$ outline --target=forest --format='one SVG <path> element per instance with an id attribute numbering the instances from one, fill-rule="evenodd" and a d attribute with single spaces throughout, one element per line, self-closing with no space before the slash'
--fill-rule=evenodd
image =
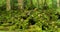
<path id="1" fill-rule="evenodd" d="M 0 0 L 0 32 L 3 32 L 1 31 L 6 32 L 60 32 L 60 0 Z"/>

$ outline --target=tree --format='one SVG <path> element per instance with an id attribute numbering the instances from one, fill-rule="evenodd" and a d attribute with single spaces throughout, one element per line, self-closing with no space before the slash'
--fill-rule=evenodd
<path id="1" fill-rule="evenodd" d="M 6 0 L 6 9 L 7 11 L 11 10 L 10 1 L 11 0 Z"/>
<path id="2" fill-rule="evenodd" d="M 32 8 L 33 2 L 32 4 L 32 0 L 30 0 L 30 4 Z"/>
<path id="3" fill-rule="evenodd" d="M 18 0 L 18 7 L 21 11 L 23 8 L 23 0 Z"/>
<path id="4" fill-rule="evenodd" d="M 60 0 L 59 1 L 59 7 L 60 5 Z"/>

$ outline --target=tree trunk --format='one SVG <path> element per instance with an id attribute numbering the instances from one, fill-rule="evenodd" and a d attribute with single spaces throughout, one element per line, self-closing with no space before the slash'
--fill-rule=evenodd
<path id="1" fill-rule="evenodd" d="M 39 10 L 40 4 L 39 0 L 37 0 L 38 8 Z"/>
<path id="2" fill-rule="evenodd" d="M 23 0 L 18 0 L 18 8 L 21 10 L 23 10 Z"/>
<path id="3" fill-rule="evenodd" d="M 6 9 L 7 11 L 11 10 L 10 1 L 11 0 L 6 0 Z"/>
<path id="4" fill-rule="evenodd" d="M 30 0 L 30 9 L 33 9 L 33 4 L 32 0 Z"/>
<path id="5" fill-rule="evenodd" d="M 60 4 L 59 3 L 60 0 L 57 0 L 57 6 L 58 8 Z"/>
<path id="6" fill-rule="evenodd" d="M 60 5 L 60 0 L 59 1 L 59 7 Z"/>

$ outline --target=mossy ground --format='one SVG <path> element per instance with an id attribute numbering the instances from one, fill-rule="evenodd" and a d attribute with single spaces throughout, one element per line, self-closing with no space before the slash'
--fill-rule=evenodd
<path id="1" fill-rule="evenodd" d="M 59 30 L 60 30 L 57 25 L 59 25 L 60 25 L 60 24 L 57 24 L 58 20 L 60 21 L 58 18 L 60 17 L 59 14 L 60 16 L 59 12 L 53 9 L 43 10 L 33 9 L 35 10 L 27 10 L 21 11 L 17 10 L 16 12 L 16 10 L 6 11 L 0 11 L 1 12 L 0 15 L 0 30 L 7 31 L 14 31 L 27 32 L 41 32 L 45 31 L 49 32 L 53 31 L 51 32 L 55 32 L 59 31 L 60 32 Z M 57 30 L 57 28 L 58 28 L 58 29 Z M 59 27 L 60 27 L 60 26 L 59 26 Z"/>

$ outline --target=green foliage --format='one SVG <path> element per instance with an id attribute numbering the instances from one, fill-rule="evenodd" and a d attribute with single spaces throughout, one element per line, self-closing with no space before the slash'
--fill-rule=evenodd
<path id="1" fill-rule="evenodd" d="M 0 10 L 5 10 L 6 8 L 6 0 L 0 0 Z"/>
<path id="2" fill-rule="evenodd" d="M 0 0 L 0 7 L 5 4 L 6 4 L 6 0 Z"/>
<path id="3" fill-rule="evenodd" d="M 11 0 L 11 5 L 13 7 L 12 10 L 9 11 L 7 11 L 3 9 L 3 10 L 0 9 L 0 30 L 5 30 L 6 31 L 7 30 L 7 31 L 12 31 L 13 30 L 13 31 L 16 31 L 17 30 L 18 32 L 44 32 L 45 30 L 46 32 L 60 32 L 58 28 L 60 28 L 60 11 L 59 10 L 60 10 L 60 8 L 58 8 L 56 7 L 54 8 L 54 7 L 52 7 L 52 0 L 47 0 L 45 4 L 44 3 L 42 3 L 42 0 L 39 0 L 39 2 L 37 0 L 32 0 L 32 4 L 30 3 L 30 0 L 25 0 L 24 3 L 25 6 L 24 5 L 25 8 L 24 11 L 21 12 L 21 10 L 18 10 L 17 6 L 18 7 L 18 3 L 17 3 L 17 0 L 14 0 L 14 2 L 12 2 L 12 0 Z M 6 4 L 6 0 L 5 0 L 4 1 L 2 0 L 0 1 L 0 4 L 1 6 L 0 7 L 1 7 Z M 56 2 L 54 6 L 56 5 Z M 35 9 L 32 9 L 32 8 L 35 8 Z M 3 4 L 3 2 L 5 3 Z M 33 6 L 31 7 L 31 5 Z M 6 7 L 4 6 L 6 8 Z M 46 7 L 48 7 L 46 8 Z M 53 1 L 54 2 L 54 1 Z M 39 4 L 38 3 L 39 3 Z M 45 6 L 46 5 L 46 6 Z M 15 9 L 16 8 L 16 9 Z M 14 9 L 14 10 L 13 10 Z M 17 9 L 17 10 L 16 9 Z"/>

